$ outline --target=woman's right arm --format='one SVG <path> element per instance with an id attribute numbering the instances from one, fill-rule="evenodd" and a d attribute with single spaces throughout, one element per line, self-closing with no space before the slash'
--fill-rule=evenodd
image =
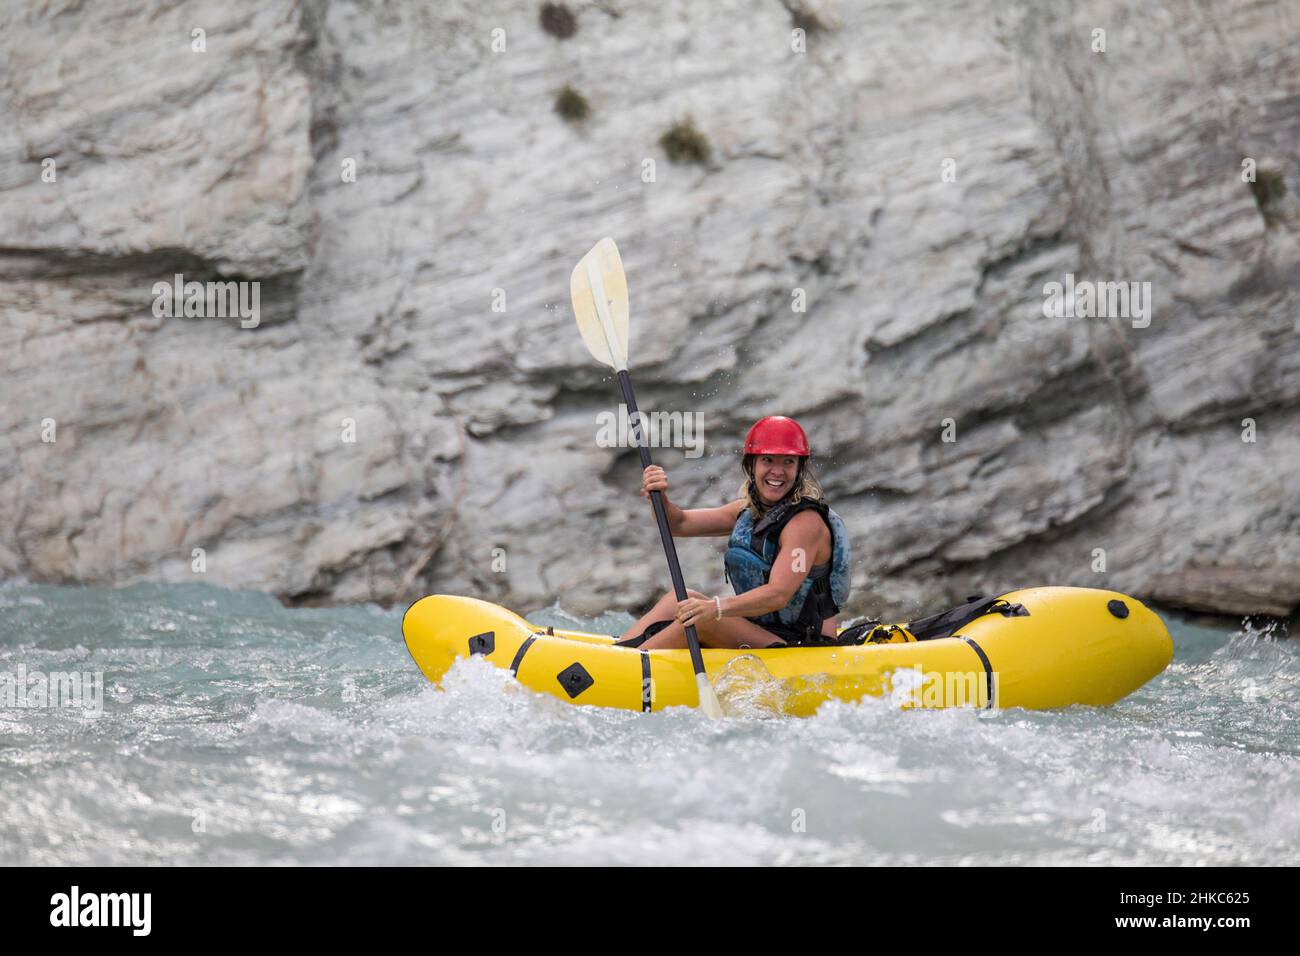
<path id="1" fill-rule="evenodd" d="M 744 505 L 744 501 L 739 499 L 717 508 L 701 509 L 683 509 L 670 502 L 667 496 L 668 483 L 666 474 L 660 466 L 652 465 L 644 469 L 642 496 L 649 500 L 651 491 L 659 491 L 662 495 L 670 529 L 674 536 L 683 537 L 729 535 Z"/>

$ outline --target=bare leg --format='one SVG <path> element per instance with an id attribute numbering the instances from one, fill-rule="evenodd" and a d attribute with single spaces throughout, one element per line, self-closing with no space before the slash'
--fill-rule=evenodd
<path id="1" fill-rule="evenodd" d="M 696 628 L 702 646 L 733 649 L 750 648 L 757 649 L 784 642 L 780 638 L 756 624 L 744 618 L 729 617 L 719 620 L 697 621 Z M 674 620 L 670 625 L 660 631 L 641 645 L 641 650 L 649 650 L 687 647 L 685 629 L 679 621 Z"/>
<path id="2" fill-rule="evenodd" d="M 654 607 L 642 614 L 640 619 L 625 631 L 619 640 L 624 641 L 641 635 L 646 632 L 646 628 L 658 620 L 671 620 L 677 612 L 677 595 L 670 591 L 654 603 Z M 693 597 L 703 597 L 700 593 L 687 591 Z"/>

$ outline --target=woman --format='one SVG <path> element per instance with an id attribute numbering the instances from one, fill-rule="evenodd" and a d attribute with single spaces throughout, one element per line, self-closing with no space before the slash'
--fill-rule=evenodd
<path id="1" fill-rule="evenodd" d="M 694 624 L 703 647 L 760 648 L 834 641 L 837 614 L 847 600 L 849 587 L 849 539 L 843 522 L 826 504 L 809 463 L 809 448 L 805 432 L 793 419 L 771 415 L 757 421 L 746 436 L 742 465 L 746 475 L 737 500 L 717 508 L 684 510 L 668 501 L 666 473 L 656 465 L 644 470 L 642 496 L 661 491 L 673 536 L 731 536 L 725 560 L 727 577 L 736 592 L 733 597 L 709 596 L 692 590 L 680 604 L 670 590 L 620 639 L 620 644 L 645 650 L 686 647 L 685 626 Z"/>

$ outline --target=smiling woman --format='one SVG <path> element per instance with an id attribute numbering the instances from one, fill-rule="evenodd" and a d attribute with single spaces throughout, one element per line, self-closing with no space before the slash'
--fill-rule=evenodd
<path id="1" fill-rule="evenodd" d="M 684 510 L 667 500 L 668 479 L 662 468 L 653 465 L 644 470 L 642 495 L 661 491 L 674 537 L 730 536 L 725 569 L 736 595 L 724 598 L 690 591 L 680 603 L 673 592 L 666 593 L 621 639 L 620 644 L 647 650 L 686 647 L 686 626 L 696 627 L 705 646 L 738 649 L 806 644 L 835 639 L 837 614 L 848 598 L 850 553 L 847 528 L 825 502 L 810 464 L 810 447 L 802 427 L 790 417 L 770 416 L 757 421 L 746 437 L 742 464 L 746 477 L 736 500 L 717 508 Z"/>

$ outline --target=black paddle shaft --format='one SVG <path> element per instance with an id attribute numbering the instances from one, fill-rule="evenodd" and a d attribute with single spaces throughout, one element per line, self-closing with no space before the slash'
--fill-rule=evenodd
<path id="1" fill-rule="evenodd" d="M 662 494 L 654 490 L 650 496 L 676 597 L 679 602 L 686 599 L 687 595 L 683 577 L 670 528 Z M 632 430 L 636 440 L 643 470 L 653 464 L 643 433 L 630 378 L 627 370 L 619 370 L 617 375 Z M 684 627 L 693 666 L 696 675 L 705 671 L 697 633 L 692 625 Z"/>

